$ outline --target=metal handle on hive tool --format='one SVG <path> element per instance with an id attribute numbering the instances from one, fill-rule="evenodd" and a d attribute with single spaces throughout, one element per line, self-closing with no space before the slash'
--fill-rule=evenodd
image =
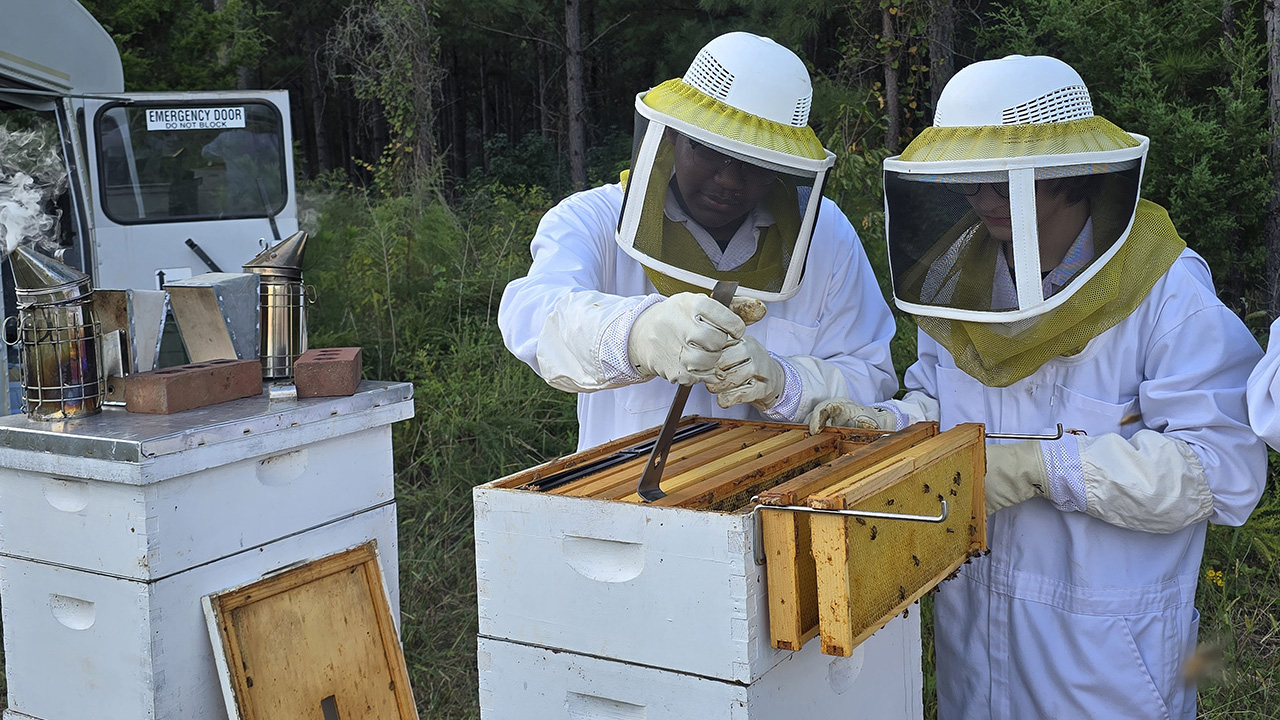
<path id="1" fill-rule="evenodd" d="M 1076 430 L 1064 430 L 1063 423 L 1057 423 L 1055 433 L 1051 434 L 1002 433 L 985 433 L 985 438 L 1025 440 L 1056 440 L 1062 438 L 1064 433 L 1083 434 Z"/>
<path id="2" fill-rule="evenodd" d="M 834 515 L 859 518 L 869 518 L 911 522 L 934 523 L 944 522 L 949 516 L 949 507 L 946 500 L 940 498 L 940 512 L 937 516 L 857 510 L 853 509 L 827 509 L 790 505 L 779 506 L 759 504 L 759 496 L 750 499 L 753 506 L 752 515 L 756 540 L 754 547 L 755 564 L 760 565 L 767 564 L 763 540 L 764 534 L 761 510 L 799 512 L 804 513 Z"/>
<path id="3" fill-rule="evenodd" d="M 646 502 L 652 502 L 667 496 L 659 487 L 668 453 L 692 386 L 680 384 L 653 448 L 637 487 L 637 494 Z M 710 296 L 728 308 L 738 287 L 737 281 L 718 281 Z"/>

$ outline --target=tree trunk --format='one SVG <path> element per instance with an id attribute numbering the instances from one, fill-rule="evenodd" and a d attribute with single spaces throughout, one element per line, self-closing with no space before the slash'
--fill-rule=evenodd
<path id="1" fill-rule="evenodd" d="M 587 182 L 587 175 L 585 131 L 585 95 L 583 73 L 582 38 L 579 21 L 579 0 L 565 0 L 566 58 L 566 84 L 569 139 L 569 154 L 572 184 L 577 189 L 585 189 Z"/>
<path id="2" fill-rule="evenodd" d="M 479 96 L 481 115 L 481 130 L 480 139 L 481 143 L 482 165 L 484 172 L 488 173 L 490 166 L 488 143 L 492 133 L 491 126 L 490 111 L 488 99 L 489 91 L 488 82 L 487 55 L 482 55 L 480 66 L 480 89 Z"/>
<path id="3" fill-rule="evenodd" d="M 306 47 L 308 66 L 308 71 L 305 75 L 306 89 L 310 102 L 316 173 L 322 174 L 331 170 L 329 143 L 325 120 L 325 99 L 319 65 L 319 42 L 315 28 L 308 28 L 306 34 Z"/>
<path id="4" fill-rule="evenodd" d="M 1218 293 L 1223 302 L 1234 311 L 1241 312 L 1245 310 L 1246 281 L 1244 264 L 1245 250 L 1245 239 L 1238 232 L 1226 240 L 1230 251 L 1230 258 L 1223 274 L 1222 285 Z M 1234 0 L 1223 0 L 1220 19 L 1224 55 L 1231 52 L 1237 35 Z M 1223 66 L 1223 75 L 1229 80 L 1232 74 L 1232 68 L 1228 64 Z M 1238 223 L 1238 213 L 1228 208 L 1227 213 L 1232 220 Z"/>
<path id="5" fill-rule="evenodd" d="M 930 87 L 931 112 L 936 111 L 938 99 L 945 85 L 955 73 L 954 49 L 955 17 L 953 0 L 932 0 L 927 30 L 929 43 L 930 71 L 929 77 Z"/>
<path id="6" fill-rule="evenodd" d="M 1221 23 L 1225 45 L 1224 50 L 1229 52 L 1233 45 L 1236 33 L 1235 8 L 1234 6 L 1235 0 L 1223 0 L 1221 19 Z"/>
<path id="7" fill-rule="evenodd" d="M 899 101 L 899 76 L 896 64 L 897 48 L 896 35 L 890 11 L 887 7 L 882 9 L 882 40 L 885 48 L 883 58 L 885 110 L 887 118 L 885 148 L 892 153 L 897 153 L 901 131 L 901 115 Z"/>
<path id="8" fill-rule="evenodd" d="M 536 92 L 540 134 L 545 139 L 550 139 L 553 133 L 548 103 L 547 91 L 548 87 L 545 49 L 542 43 L 535 43 L 537 70 L 537 84 Z"/>
<path id="9" fill-rule="evenodd" d="M 514 89 L 514 72 L 510 69 L 515 66 L 515 59 L 508 54 L 505 67 L 509 68 L 504 80 L 504 102 L 507 108 L 508 134 L 513 143 L 521 137 L 521 113 L 517 111 L 517 106 Z"/>
<path id="10" fill-rule="evenodd" d="M 452 172 L 458 183 L 465 179 L 468 169 L 467 106 L 465 93 L 462 88 L 464 81 L 457 53 L 455 50 L 451 54 L 452 71 L 448 77 L 450 101 Z"/>
<path id="11" fill-rule="evenodd" d="M 357 168 L 355 160 L 360 148 L 357 132 L 358 124 L 356 117 L 359 110 L 358 102 L 345 86 L 340 92 L 341 98 L 339 105 L 343 130 L 342 135 L 341 151 L 345 169 L 349 177 L 353 178 L 357 177 Z"/>
<path id="12" fill-rule="evenodd" d="M 1269 122 L 1271 131 L 1269 153 L 1273 192 L 1268 206 L 1264 227 L 1264 239 L 1267 250 L 1267 277 L 1269 293 L 1268 309 L 1272 318 L 1280 317 L 1280 0 L 1266 0 L 1264 8 L 1268 54 L 1268 78 Z"/>

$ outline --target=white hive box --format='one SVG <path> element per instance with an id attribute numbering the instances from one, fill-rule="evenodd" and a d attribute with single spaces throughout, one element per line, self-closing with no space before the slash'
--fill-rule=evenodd
<path id="1" fill-rule="evenodd" d="M 797 653 L 771 648 L 765 567 L 755 563 L 756 526 L 750 510 L 725 511 L 666 506 L 679 492 L 656 504 L 620 500 L 637 482 L 622 465 L 599 473 L 626 477 L 629 485 L 613 488 L 613 499 L 535 491 L 524 486 L 566 468 L 585 468 L 643 437 L 637 435 L 481 486 L 473 490 L 478 587 L 482 718 L 489 720 L 512 718 L 673 718 L 922 717 L 922 671 L 919 617 L 896 618 L 846 658 L 826 657 L 815 645 Z M 718 420 L 722 439 L 689 440 L 737 449 L 744 432 L 775 436 L 791 434 L 798 442 L 772 446 L 799 457 L 796 447 L 838 446 L 839 438 L 812 438 L 794 426 L 745 427 L 751 423 Z M 747 468 L 752 460 L 703 462 L 697 450 L 674 451 L 668 467 L 709 475 L 715 467 Z M 762 442 L 741 449 L 772 469 L 806 467 L 805 462 L 769 461 Z M 716 502 L 735 508 L 743 504 L 735 489 Z"/>
<path id="2" fill-rule="evenodd" d="M 835 658 L 821 655 L 814 642 L 800 654 L 771 648 L 764 568 L 754 563 L 754 526 L 750 513 L 725 513 L 650 506 L 493 488 L 487 484 L 474 490 L 480 636 L 489 638 L 601 658 L 715 680 L 736 688 L 759 681 L 783 661 L 821 675 Z M 859 701 L 885 711 L 877 717 L 919 717 L 922 677 L 918 618 L 897 618 L 861 647 L 865 667 L 875 668 L 860 684 Z M 496 668 L 489 675 L 499 685 L 503 676 Z M 597 668 L 584 657 L 573 661 Z"/>
<path id="3" fill-rule="evenodd" d="M 393 609 L 399 605 L 396 590 L 396 534 L 394 505 L 389 503 L 372 510 L 223 559 L 148 583 L 0 556 L 0 587 L 3 591 L 5 657 L 10 709 L 6 711 L 44 720 L 225 720 L 227 715 L 200 597 L 229 588 L 310 559 L 376 539 Z"/>
<path id="4" fill-rule="evenodd" d="M 922 717 L 919 675 L 899 672 L 904 664 L 919 664 L 919 617 L 914 616 L 891 623 L 847 657 L 822 656 L 816 642 L 786 657 L 762 677 L 747 685 L 482 637 L 479 641 L 480 715 L 487 720 L 521 720 L 559 718 L 606 718 L 613 720 L 908 720 Z"/>
<path id="5" fill-rule="evenodd" d="M 137 415 L 110 408 L 96 416 L 66 423 L 36 423 L 18 415 L 0 419 L 0 574 L 9 704 L 6 717 L 46 720 L 225 719 L 200 599 L 202 595 L 246 583 L 288 566 L 376 539 L 393 609 L 398 606 L 390 424 L 413 415 L 412 388 L 409 384 L 365 382 L 353 396 L 272 402 L 264 395 L 168 416 Z"/>

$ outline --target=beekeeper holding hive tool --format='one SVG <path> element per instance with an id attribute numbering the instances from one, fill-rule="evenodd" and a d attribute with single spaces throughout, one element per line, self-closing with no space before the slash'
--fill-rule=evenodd
<path id="1" fill-rule="evenodd" d="M 545 215 L 531 244 L 533 262 L 528 275 L 507 285 L 498 314 L 506 346 L 554 387 L 578 393 L 579 449 L 661 424 L 674 394 L 670 383 L 695 384 L 684 412 L 706 416 L 800 421 L 821 401 L 842 395 L 884 399 L 897 389 L 888 349 L 895 327 L 853 227 L 835 205 L 821 197 L 822 183 L 834 159 L 807 124 L 812 89 L 802 60 L 767 38 L 732 32 L 716 38 L 701 50 L 685 75 L 637 95 L 635 142 L 631 165 L 622 182 L 571 195 Z M 719 280 L 738 282 L 737 314 L 706 295 Z M 768 303 L 768 313 L 748 328 L 760 313 L 745 298 Z"/>
<path id="2" fill-rule="evenodd" d="M 1196 645 L 1198 617 L 1193 604 L 1207 522 L 1242 524 L 1262 495 L 1266 455 L 1246 423 L 1243 387 L 1260 349 L 1240 320 L 1217 300 L 1205 261 L 1185 247 L 1164 209 L 1138 196 L 1148 141 L 1094 115 L 1087 89 L 1076 71 L 1055 58 L 1014 56 L 968 66 L 949 81 L 938 102 L 934 123 L 896 157 L 885 161 L 886 222 L 895 301 L 919 320 L 919 357 L 906 376 L 907 396 L 881 404 L 834 401 L 815 409 L 812 426 L 829 422 L 895 428 L 917 420 L 939 420 L 943 429 L 965 422 L 983 422 L 991 432 L 1042 432 L 1059 422 L 1078 432 L 1055 439 L 988 444 L 986 487 L 990 555 L 973 561 L 934 597 L 939 718 L 1195 717 L 1195 691 L 1180 672 Z"/>

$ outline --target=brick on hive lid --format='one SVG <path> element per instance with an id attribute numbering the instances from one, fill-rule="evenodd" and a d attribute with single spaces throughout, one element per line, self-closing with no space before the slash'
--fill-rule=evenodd
<path id="1" fill-rule="evenodd" d="M 358 347 L 312 349 L 303 353 L 294 363 L 294 379 L 299 398 L 334 396 L 348 396 L 354 394 L 362 376 L 362 349 Z"/>
<path id="2" fill-rule="evenodd" d="M 221 359 L 186 364 L 148 372 L 131 374 L 125 380 L 124 390 L 126 409 L 131 412 L 155 414 L 168 414 L 262 394 L 261 363 L 257 358 L 243 360 Z"/>

